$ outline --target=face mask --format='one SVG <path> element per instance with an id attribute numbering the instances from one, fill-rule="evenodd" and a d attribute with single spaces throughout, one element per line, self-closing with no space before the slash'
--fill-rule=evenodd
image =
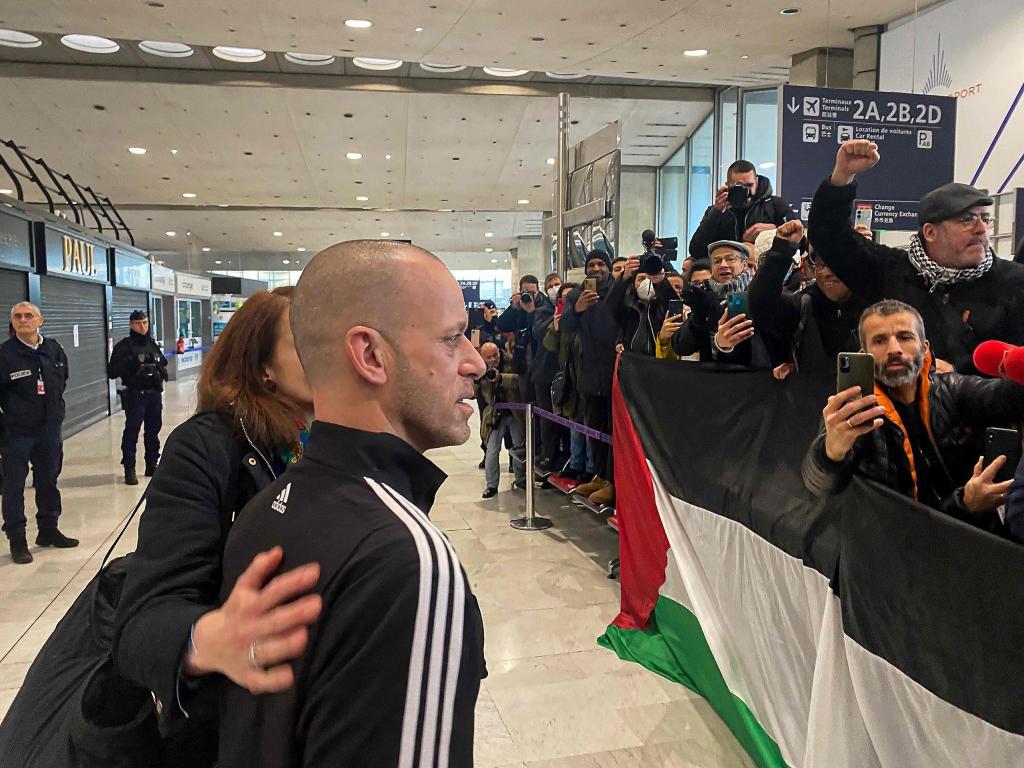
<path id="1" fill-rule="evenodd" d="M 636 287 L 637 295 L 641 301 L 648 302 L 652 300 L 655 296 L 655 287 L 651 280 L 644 278 Z"/>
<path id="2" fill-rule="evenodd" d="M 551 287 L 547 291 L 547 295 L 550 301 L 554 303 L 557 301 L 559 293 L 561 289 L 561 285 L 556 285 Z"/>

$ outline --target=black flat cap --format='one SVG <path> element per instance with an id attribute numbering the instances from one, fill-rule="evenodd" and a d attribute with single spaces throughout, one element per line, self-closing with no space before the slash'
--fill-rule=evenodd
<path id="1" fill-rule="evenodd" d="M 130 322 L 133 322 L 148 319 L 148 315 L 145 311 L 141 310 L 136 310 L 131 313 L 129 318 Z"/>
<path id="2" fill-rule="evenodd" d="M 936 223 L 950 219 L 978 205 L 989 206 L 993 204 L 993 199 L 988 196 L 987 190 L 979 189 L 969 185 L 960 183 L 949 183 L 929 192 L 920 199 L 918 219 L 920 224 Z"/>

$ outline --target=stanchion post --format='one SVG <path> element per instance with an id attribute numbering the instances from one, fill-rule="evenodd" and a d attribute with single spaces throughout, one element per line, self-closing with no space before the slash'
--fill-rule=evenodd
<path id="1" fill-rule="evenodd" d="M 532 404 L 527 404 L 525 411 L 526 472 L 526 517 L 510 520 L 510 526 L 518 530 L 542 530 L 552 527 L 553 523 L 550 519 L 535 516 L 534 501 L 535 484 L 533 480 L 533 469 L 535 456 L 534 433 L 534 417 Z"/>

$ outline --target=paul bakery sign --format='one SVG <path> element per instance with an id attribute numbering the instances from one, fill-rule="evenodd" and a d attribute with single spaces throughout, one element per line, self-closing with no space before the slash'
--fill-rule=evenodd
<path id="1" fill-rule="evenodd" d="M 75 236 L 47 228 L 45 233 L 46 255 L 46 270 L 48 274 L 54 274 L 99 282 L 109 282 L 107 247 Z"/>

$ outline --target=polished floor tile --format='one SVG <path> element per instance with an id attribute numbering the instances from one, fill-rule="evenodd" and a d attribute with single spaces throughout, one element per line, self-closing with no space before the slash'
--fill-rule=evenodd
<path id="1" fill-rule="evenodd" d="M 483 682 L 476 710 L 476 768 L 749 768 L 752 764 L 707 704 L 691 692 L 597 646 L 596 639 L 618 612 L 619 584 L 607 578 L 607 562 L 616 555 L 616 538 L 604 522 L 556 491 L 537 491 L 535 512 L 555 522 L 547 531 L 525 532 L 512 529 L 508 521 L 524 515 L 525 491 L 510 489 L 512 474 L 502 472 L 499 495 L 484 501 L 479 447 L 472 443 L 430 453 L 449 476 L 430 515 L 458 553 L 483 612 L 489 677 Z M 32 547 L 36 560 L 29 566 L 16 566 L 0 551 L 0 716 L 6 712 L 39 649 L 97 569 L 146 486 L 125 487 L 118 462 L 122 414 L 95 425 L 67 441 L 61 485 L 64 502 L 62 528 L 82 541 L 77 549 L 60 551 Z M 194 409 L 194 384 L 188 381 L 170 384 L 165 403 L 165 435 Z M 132 551 L 137 533 L 137 518 L 114 550 L 114 556 Z M 31 489 L 26 494 L 27 508 L 34 508 Z"/>

